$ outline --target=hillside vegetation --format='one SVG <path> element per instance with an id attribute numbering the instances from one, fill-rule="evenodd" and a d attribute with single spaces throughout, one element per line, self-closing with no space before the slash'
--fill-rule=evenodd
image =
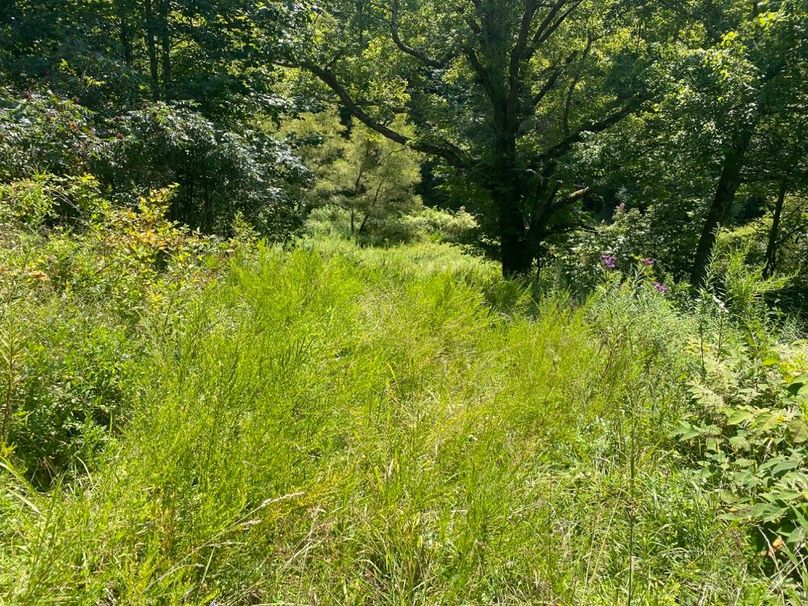
<path id="1" fill-rule="evenodd" d="M 789 382 L 808 362 L 806 346 L 746 342 L 732 315 L 722 320 L 718 301 L 702 312 L 683 314 L 641 274 L 622 281 L 610 273 L 594 295 L 577 303 L 559 289 L 536 290 L 501 280 L 495 267 L 441 245 L 427 244 L 386 251 L 363 250 L 335 241 L 313 241 L 292 253 L 265 246 L 238 256 L 224 274 L 185 303 L 181 321 L 159 314 L 146 319 L 144 354 L 118 375 L 130 382 L 120 410 L 129 419 L 89 472 L 40 494 L 7 462 L 3 464 L 1 596 L 17 604 L 665 604 L 796 604 L 808 585 L 800 553 L 805 540 L 804 459 L 806 452 L 805 402 L 789 395 Z M 751 506 L 721 500 L 737 466 L 761 479 L 736 493 Z M 775 409 L 764 429 L 733 417 L 752 403 Z M 735 435 L 747 435 L 754 447 L 745 454 Z M 774 516 L 753 513 L 773 503 L 782 506 Z M 775 493 L 788 486 L 803 494 L 795 499 Z M 682 438 L 684 419 L 701 428 Z"/>
<path id="2" fill-rule="evenodd" d="M 803 0 L 0 0 L 0 606 L 787 606 L 808 604 L 808 83 L 808 11 Z"/>

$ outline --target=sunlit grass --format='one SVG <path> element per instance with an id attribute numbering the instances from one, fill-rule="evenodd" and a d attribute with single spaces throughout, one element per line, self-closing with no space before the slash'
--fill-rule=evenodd
<path id="1" fill-rule="evenodd" d="M 534 301 L 527 289 L 498 281 L 495 267 L 440 246 L 363 251 L 350 245 L 320 245 L 289 253 L 267 248 L 237 264 L 227 281 L 201 294 L 189 322 L 160 330 L 130 425 L 99 467 L 84 479 L 45 495 L 26 489 L 24 481 L 5 470 L 0 508 L 0 597 L 9 604 L 626 604 L 780 604 L 746 573 L 745 541 L 715 513 L 716 504 L 692 481 L 668 440 L 687 398 L 683 382 L 693 363 L 679 352 L 676 332 L 683 322 L 658 295 L 638 299 L 615 291 L 575 305 L 560 293 Z"/>

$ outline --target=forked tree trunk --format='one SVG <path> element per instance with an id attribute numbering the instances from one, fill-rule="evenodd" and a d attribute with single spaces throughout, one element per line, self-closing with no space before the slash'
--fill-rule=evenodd
<path id="1" fill-rule="evenodd" d="M 706 219 L 704 223 L 692 266 L 691 277 L 691 283 L 695 286 L 702 286 L 707 272 L 707 268 L 715 243 L 718 229 L 733 201 L 738 188 L 741 183 L 741 174 L 745 161 L 745 157 L 754 129 L 752 125 L 748 125 L 741 133 L 724 157 L 721 174 L 715 195 L 709 207 Z"/>
<path id="2" fill-rule="evenodd" d="M 781 221 L 783 209 L 788 186 L 787 182 L 784 178 L 781 182 L 773 214 L 772 225 L 769 234 L 766 252 L 766 263 L 763 272 L 763 278 L 770 278 L 774 273 L 776 268 L 777 252 Z"/>

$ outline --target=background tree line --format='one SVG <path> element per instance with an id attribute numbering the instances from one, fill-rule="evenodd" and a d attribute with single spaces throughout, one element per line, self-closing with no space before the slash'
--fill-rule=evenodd
<path id="1" fill-rule="evenodd" d="M 289 2 L 174 0 L 7 1 L 0 9 L 0 66 L 3 82 L 0 152 L 4 159 L 2 179 L 9 182 L 39 172 L 62 174 L 92 172 L 122 205 L 151 188 L 180 183 L 169 217 L 210 233 L 227 233 L 238 214 L 269 236 L 287 239 L 315 206 L 339 205 L 351 212 L 354 236 L 421 205 L 470 210 L 478 221 L 477 246 L 501 261 L 505 275 L 520 275 L 553 263 L 576 270 L 603 253 L 627 258 L 652 255 L 673 278 L 701 284 L 722 227 L 736 234 L 727 245 L 748 247 L 748 261 L 760 265 L 765 276 L 790 275 L 793 293 L 806 286 L 806 6 L 796 0 L 689 0 L 685 2 L 554 0 L 421 0 Z"/>

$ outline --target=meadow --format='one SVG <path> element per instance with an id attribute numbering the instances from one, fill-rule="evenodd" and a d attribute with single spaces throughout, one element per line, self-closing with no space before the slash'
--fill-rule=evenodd
<path id="1" fill-rule="evenodd" d="M 262 244 L 242 245 L 203 287 L 187 291 L 182 306 L 159 307 L 137 321 L 140 354 L 118 372 L 122 418 L 89 466 L 73 462 L 73 474 L 54 475 L 47 490 L 35 487 L 7 450 L 0 477 L 0 602 L 11 604 L 199 604 L 223 606 L 274 604 L 799 604 L 806 594 L 804 461 L 777 465 L 805 452 L 805 399 L 792 386 L 808 359 L 805 342 L 769 340 L 755 349 L 733 314 L 716 298 L 689 310 L 654 287 L 641 268 L 626 276 L 604 270 L 600 288 L 584 299 L 574 298 L 548 276 L 532 282 L 503 281 L 496 266 L 446 245 L 426 243 L 389 249 L 361 248 L 345 241 L 314 239 L 289 250 Z M 779 415 L 764 428 L 730 416 L 764 399 Z M 748 489 L 735 488 L 737 503 L 724 500 L 740 458 L 761 481 Z M 802 493 L 779 501 L 770 492 L 802 483 Z M 772 502 L 783 506 L 776 516 L 750 512 Z M 753 444 L 747 451 L 736 440 L 742 433 Z"/>

